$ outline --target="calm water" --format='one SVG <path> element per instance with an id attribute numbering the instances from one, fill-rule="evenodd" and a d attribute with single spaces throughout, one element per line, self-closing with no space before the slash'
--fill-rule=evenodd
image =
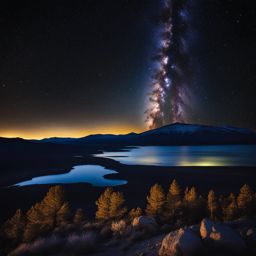
<path id="1" fill-rule="evenodd" d="M 114 174 L 118 172 L 112 170 L 106 169 L 104 167 L 96 165 L 80 165 L 78 166 L 74 166 L 68 173 L 52 175 L 42 176 L 36 177 L 30 180 L 22 182 L 16 184 L 16 186 L 25 186 L 39 184 L 52 184 L 75 183 L 88 183 L 94 186 L 112 186 L 123 185 L 128 182 L 124 180 L 116 180 L 104 178 L 105 175 L 110 174 Z"/>
<path id="2" fill-rule="evenodd" d="M 111 158 L 124 164 L 133 165 L 145 165 L 168 166 L 256 166 L 256 145 L 220 145 L 215 146 L 146 146 L 135 148 L 133 148 L 126 152 L 105 152 L 102 154 L 98 154 L 94 156 Z"/>

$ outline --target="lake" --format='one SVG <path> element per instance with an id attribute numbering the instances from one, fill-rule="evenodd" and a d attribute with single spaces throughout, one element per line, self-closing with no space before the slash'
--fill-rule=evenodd
<path id="1" fill-rule="evenodd" d="M 145 146 L 133 148 L 127 148 L 127 151 L 123 152 L 106 152 L 105 153 L 93 155 L 97 157 L 106 157 L 118 161 L 123 164 L 132 165 L 143 165 L 166 166 L 256 166 L 256 145 L 217 145 L 215 146 Z"/>
<path id="2" fill-rule="evenodd" d="M 218 167 L 225 166 L 256 166 L 256 145 L 225 145 L 223 146 L 155 146 L 131 147 L 126 148 L 126 151 L 118 152 L 104 152 L 100 154 L 93 155 L 97 157 L 103 157 L 113 159 L 127 165 L 140 165 L 163 166 L 185 166 L 189 167 L 196 166 L 214 166 Z M 102 187 L 123 185 L 127 184 L 127 180 L 122 180 L 105 178 L 105 175 L 112 174 L 116 174 L 117 172 L 113 170 L 107 169 L 99 165 L 76 165 L 69 172 L 61 174 L 57 174 L 35 177 L 30 180 L 25 181 L 15 184 L 15 186 L 24 186 L 40 184 L 54 184 L 77 183 L 88 183 L 93 186 Z"/>
<path id="3" fill-rule="evenodd" d="M 30 180 L 25 181 L 15 184 L 15 186 L 24 186 L 40 184 L 54 184 L 77 183 L 88 183 L 94 186 L 102 187 L 109 186 L 125 185 L 128 182 L 124 180 L 112 179 L 105 178 L 104 176 L 110 174 L 116 174 L 116 171 L 110 170 L 98 165 L 79 165 L 75 166 L 67 173 L 51 175 L 41 176 L 33 178 Z"/>

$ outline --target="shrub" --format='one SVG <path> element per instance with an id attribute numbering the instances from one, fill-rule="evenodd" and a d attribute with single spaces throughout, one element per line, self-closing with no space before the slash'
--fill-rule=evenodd
<path id="1" fill-rule="evenodd" d="M 72 252 L 75 255 L 81 253 L 86 253 L 94 251 L 97 247 L 97 244 L 98 236 L 96 232 L 89 231 L 80 235 L 76 234 L 72 234 L 68 236 L 65 248 L 65 250 Z"/>
<path id="2" fill-rule="evenodd" d="M 13 251 L 8 255 L 12 256 L 35 255 L 50 254 L 58 252 L 62 249 L 63 245 L 65 242 L 65 240 L 55 236 L 51 236 L 47 238 L 40 238 L 31 243 L 23 243 L 19 246 Z"/>
<path id="3" fill-rule="evenodd" d="M 143 215 L 143 212 L 141 208 L 139 207 L 131 209 L 128 215 L 131 222 L 132 221 L 133 221 L 134 218 L 139 217 Z"/>
<path id="4" fill-rule="evenodd" d="M 115 235 L 123 235 L 125 233 L 126 227 L 126 222 L 123 220 L 119 220 L 121 221 L 113 222 L 112 221 L 111 228 L 111 229 Z"/>

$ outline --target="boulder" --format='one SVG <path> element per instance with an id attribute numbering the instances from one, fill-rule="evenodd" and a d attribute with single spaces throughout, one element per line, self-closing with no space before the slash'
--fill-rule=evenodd
<path id="1" fill-rule="evenodd" d="M 133 228 L 138 229 L 140 229 L 150 231 L 156 231 L 158 227 L 158 226 L 154 218 L 149 216 L 142 216 L 134 218 L 134 219 L 132 223 Z"/>
<path id="2" fill-rule="evenodd" d="M 200 255 L 202 254 L 204 250 L 203 245 L 199 236 L 198 236 L 190 229 L 179 229 L 179 230 L 169 233 L 163 240 L 159 251 L 159 255 L 162 256 L 191 256 L 196 255 L 194 256 Z"/>
<path id="3" fill-rule="evenodd" d="M 245 237 L 248 246 L 250 250 L 253 250 L 251 251 L 256 252 L 256 228 L 249 228 L 246 233 L 246 239 Z"/>
<path id="4" fill-rule="evenodd" d="M 206 246 L 211 250 L 222 252 L 226 252 L 231 254 L 234 255 L 239 255 L 245 252 L 247 248 L 245 243 L 238 233 L 236 231 L 229 227 L 223 224 L 216 222 L 214 222 L 208 219 L 204 219 L 201 223 L 200 228 L 200 234 Z"/>

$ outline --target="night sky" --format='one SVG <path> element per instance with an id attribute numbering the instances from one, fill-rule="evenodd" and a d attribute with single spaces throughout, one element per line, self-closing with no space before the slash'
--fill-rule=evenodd
<path id="1" fill-rule="evenodd" d="M 151 90 L 150 81 L 154 64 L 152 59 L 158 43 L 159 32 L 155 20 L 161 9 L 161 0 L 117 0 L 29 1 L 10 1 L 0 5 L 0 29 L 1 33 L 0 52 L 0 136 L 13 137 L 37 138 L 53 136 L 70 136 L 77 137 L 92 133 L 125 133 L 133 131 L 137 132 L 145 129 L 145 112 L 148 102 L 148 94 Z M 194 74 L 190 89 L 191 93 L 189 101 L 189 122 L 208 124 L 229 124 L 256 129 L 256 111 L 255 104 L 256 82 L 256 9 L 250 0 L 194 0 L 189 14 L 191 26 L 189 41 Z"/>

